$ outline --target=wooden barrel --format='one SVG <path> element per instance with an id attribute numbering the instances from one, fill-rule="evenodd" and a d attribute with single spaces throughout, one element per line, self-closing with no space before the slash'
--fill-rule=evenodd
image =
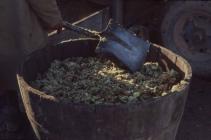
<path id="1" fill-rule="evenodd" d="M 35 52 L 26 59 L 21 66 L 20 71 L 17 77 L 23 104 L 28 118 L 36 135 L 37 139 L 48 140 L 175 140 L 176 133 L 183 113 L 192 73 L 190 66 L 183 58 L 160 46 L 154 44 L 151 48 L 147 59 L 150 61 L 156 61 L 160 63 L 160 65 L 166 68 L 173 68 L 179 71 L 181 76 L 181 85 L 179 91 L 163 97 L 155 98 L 144 100 L 137 104 L 107 105 L 91 105 L 67 103 L 61 102 L 54 97 L 35 89 L 28 84 L 30 81 L 35 80 L 37 74 L 45 72 L 48 68 L 54 59 L 63 60 L 69 57 L 74 57 L 78 56 L 83 57 L 95 56 L 94 49 L 98 42 L 93 40 L 76 40 L 60 44 L 54 47 L 51 46 Z"/>

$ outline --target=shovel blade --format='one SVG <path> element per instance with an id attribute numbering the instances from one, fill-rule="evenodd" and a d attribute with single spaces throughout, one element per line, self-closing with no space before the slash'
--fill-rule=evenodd
<path id="1" fill-rule="evenodd" d="M 149 51 L 150 43 L 136 36 L 119 25 L 114 23 L 111 23 L 103 34 L 104 34 L 105 38 L 101 40 L 96 49 L 97 54 L 98 53 L 115 57 L 118 61 L 127 67 L 131 72 L 135 72 L 141 69 L 141 67 L 145 61 L 148 51 Z"/>

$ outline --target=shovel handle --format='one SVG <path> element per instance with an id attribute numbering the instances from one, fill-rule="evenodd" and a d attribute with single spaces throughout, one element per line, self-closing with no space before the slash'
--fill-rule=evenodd
<path id="1" fill-rule="evenodd" d="M 66 29 L 72 30 L 80 34 L 82 34 L 89 37 L 99 37 L 100 35 L 100 33 L 96 31 L 94 31 L 81 27 L 68 23 L 70 22 L 65 21 L 64 20 L 63 25 Z"/>

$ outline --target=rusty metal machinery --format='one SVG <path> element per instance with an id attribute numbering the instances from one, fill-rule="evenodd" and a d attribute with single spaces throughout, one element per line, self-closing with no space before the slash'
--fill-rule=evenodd
<path id="1" fill-rule="evenodd" d="M 123 23 L 124 12 L 123 11 L 124 0 L 88 0 L 94 3 L 96 3 L 102 5 L 109 5 L 111 6 L 111 10 L 112 18 L 117 22 L 121 24 Z"/>
<path id="2" fill-rule="evenodd" d="M 170 5 L 167 11 L 164 19 L 162 24 L 162 28 L 161 28 L 164 45 L 172 50 L 188 59 L 191 64 L 193 68 L 194 73 L 201 76 L 207 76 L 211 74 L 211 1 L 180 1 L 178 2 L 169 2 Z"/>

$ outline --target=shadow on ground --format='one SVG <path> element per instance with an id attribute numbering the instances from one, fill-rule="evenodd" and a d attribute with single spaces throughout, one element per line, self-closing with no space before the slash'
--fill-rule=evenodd
<path id="1" fill-rule="evenodd" d="M 211 138 L 211 81 L 204 80 L 197 78 L 193 78 L 191 86 L 189 91 L 189 95 L 187 101 L 184 114 L 178 131 L 177 140 L 210 140 Z"/>

